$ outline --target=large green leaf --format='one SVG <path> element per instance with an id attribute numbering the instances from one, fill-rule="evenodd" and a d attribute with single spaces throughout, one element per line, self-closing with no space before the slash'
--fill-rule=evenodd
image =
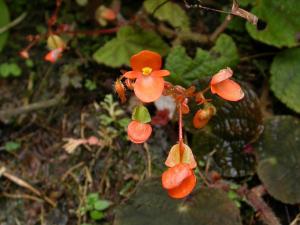
<path id="1" fill-rule="evenodd" d="M 267 22 L 267 26 L 264 30 L 260 31 L 257 30 L 256 27 L 248 23 L 247 25 L 247 29 L 251 36 L 255 39 L 267 44 L 272 45 L 278 47 L 282 47 L 286 46 L 288 47 L 292 47 L 297 45 L 297 33 L 299 33 L 300 22 L 299 18 L 300 14 L 299 12 L 300 6 L 300 0 L 259 0 L 253 10 L 251 11 L 261 19 Z"/>
<path id="2" fill-rule="evenodd" d="M 290 116 L 275 116 L 265 122 L 265 129 L 263 133 L 257 153 L 258 153 L 258 167 L 257 169 L 259 177 L 271 195 L 283 202 L 293 204 L 300 203 L 300 175 L 299 171 L 300 167 L 300 120 Z"/>
<path id="3" fill-rule="evenodd" d="M 241 225 L 241 221 L 238 209 L 232 201 L 228 198 L 226 193 L 217 189 L 202 188 L 198 192 L 191 195 L 190 198 L 182 200 L 175 200 L 168 197 L 167 193 L 162 189 L 160 180 L 156 179 L 152 179 L 145 182 L 139 186 L 135 194 L 124 204 L 119 207 L 116 213 L 115 221 L 114 225 L 139 225 L 143 224 L 148 225 L 209 225 Z"/>
<path id="4" fill-rule="evenodd" d="M 278 54 L 275 58 L 272 64 L 271 69 L 271 89 L 279 99 L 289 107 L 299 113 L 300 113 L 300 65 L 300 48 L 295 48 L 293 49 L 288 49 Z"/>
<path id="5" fill-rule="evenodd" d="M 105 65 L 113 67 L 118 67 L 124 65 L 129 65 L 129 61 L 131 56 L 145 49 L 155 51 L 163 55 L 167 53 L 168 49 L 168 45 L 155 33 L 151 31 L 147 31 L 140 29 L 134 28 L 129 26 L 120 28 L 117 34 L 117 37 L 108 42 L 94 53 L 93 58 L 99 63 L 105 64 Z"/>
<path id="6" fill-rule="evenodd" d="M 144 2 L 144 6 L 147 12 L 151 14 L 154 12 L 154 17 L 155 17 L 160 20 L 165 21 L 166 21 L 174 27 L 176 28 L 178 27 L 186 30 L 189 29 L 189 19 L 184 10 L 177 4 L 171 2 L 171 1 L 167 2 L 164 0 L 147 0 Z"/>
<path id="7" fill-rule="evenodd" d="M 0 0 L 0 29 L 4 26 L 8 24 L 10 19 L 9 18 L 9 12 L 6 4 L 4 0 Z M 8 32 L 3 32 L 5 33 L 0 34 L 0 52 L 1 52 L 5 44 L 8 37 Z"/>
<path id="8" fill-rule="evenodd" d="M 217 110 L 217 114 L 213 116 L 207 127 L 194 134 L 192 148 L 195 154 L 199 157 L 209 160 L 212 168 L 221 174 L 226 177 L 242 177 L 252 175 L 255 171 L 255 164 L 254 155 L 247 151 L 248 149 L 252 149 L 251 144 L 258 138 L 261 133 L 263 128 L 262 123 L 262 114 L 261 116 L 259 101 L 254 91 L 247 85 L 243 85 L 243 89 L 245 93 L 245 97 L 240 102 L 230 102 L 217 98 L 212 101 Z M 212 151 L 214 152 L 212 156 L 208 158 Z"/>
<path id="9" fill-rule="evenodd" d="M 171 71 L 171 75 L 168 79 L 172 82 L 178 84 L 189 85 L 191 81 L 208 76 L 212 75 L 221 69 L 228 67 L 233 67 L 237 65 L 239 58 L 236 46 L 234 42 L 231 37 L 223 33 L 218 39 L 214 47 L 208 51 L 198 48 L 196 54 L 195 58 L 193 59 L 186 54 L 184 47 L 180 46 L 173 48 L 167 58 L 166 63 L 166 68 Z"/>

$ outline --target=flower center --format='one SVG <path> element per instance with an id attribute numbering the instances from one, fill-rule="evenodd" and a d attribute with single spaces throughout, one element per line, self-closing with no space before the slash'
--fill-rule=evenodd
<path id="1" fill-rule="evenodd" d="M 152 68 L 148 67 L 144 67 L 142 70 L 143 75 L 147 76 L 151 74 L 152 70 Z"/>

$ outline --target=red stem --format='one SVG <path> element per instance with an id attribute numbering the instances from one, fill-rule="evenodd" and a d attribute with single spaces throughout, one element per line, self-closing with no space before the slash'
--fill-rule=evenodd
<path id="1" fill-rule="evenodd" d="M 73 35 L 81 34 L 90 35 L 107 34 L 114 33 L 118 31 L 120 27 L 113 27 L 115 28 L 103 29 L 97 30 L 93 30 L 79 31 L 81 30 L 75 31 L 66 31 L 60 33 L 74 34 Z M 57 31 L 56 33 L 58 33 Z"/>
<path id="2" fill-rule="evenodd" d="M 183 146 L 183 141 L 182 126 L 182 111 L 181 104 L 180 102 L 178 106 L 179 120 L 178 122 L 179 126 L 179 146 L 180 152 L 181 158 L 184 151 Z"/>

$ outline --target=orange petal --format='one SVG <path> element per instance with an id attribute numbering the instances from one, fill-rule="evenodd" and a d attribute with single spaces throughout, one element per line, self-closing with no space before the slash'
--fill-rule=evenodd
<path id="1" fill-rule="evenodd" d="M 168 195 L 173 198 L 178 199 L 183 198 L 190 194 L 194 188 L 196 184 L 196 177 L 193 172 L 192 172 L 191 176 L 187 177 L 179 186 L 168 190 Z"/>
<path id="2" fill-rule="evenodd" d="M 152 132 L 152 128 L 151 125 L 147 124 L 144 124 L 137 121 L 133 121 L 128 125 L 128 129 L 127 131 L 129 139 L 134 143 L 139 144 L 145 142 L 150 136 Z"/>
<path id="3" fill-rule="evenodd" d="M 214 85 L 232 77 L 233 73 L 233 72 L 228 66 L 228 68 L 220 70 L 218 73 L 213 76 L 211 81 L 210 84 L 213 85 Z"/>
<path id="4" fill-rule="evenodd" d="M 141 75 L 142 75 L 142 73 L 138 71 L 129 71 L 125 73 L 124 76 L 129 79 L 134 79 Z"/>
<path id="5" fill-rule="evenodd" d="M 135 94 L 141 101 L 146 102 L 152 102 L 158 99 L 162 94 L 164 87 L 164 82 L 163 78 L 159 77 L 147 76 L 140 76 L 142 77 L 138 77 L 134 85 L 134 90 Z"/>
<path id="6" fill-rule="evenodd" d="M 130 62 L 132 69 L 136 71 L 143 71 L 141 70 L 145 67 L 150 67 L 153 71 L 156 70 L 160 70 L 162 64 L 162 60 L 161 56 L 157 53 L 152 51 L 146 50 L 144 50 L 132 56 Z"/>
<path id="7" fill-rule="evenodd" d="M 229 101 L 237 101 L 241 100 L 244 96 L 244 93 L 241 88 L 240 85 L 232 80 L 225 80 L 221 82 L 214 85 L 211 85 L 211 92 L 218 95 L 222 98 Z"/>
<path id="8" fill-rule="evenodd" d="M 173 167 L 181 163 L 188 164 L 191 169 L 196 168 L 197 166 L 197 164 L 194 158 L 192 151 L 188 145 L 184 144 L 183 143 L 183 148 L 184 148 L 182 156 L 180 156 L 180 151 L 179 144 L 175 144 L 177 145 L 172 146 L 166 161 L 165 160 L 165 165 L 169 167 Z"/>
<path id="9" fill-rule="evenodd" d="M 171 73 L 167 70 L 155 70 L 157 71 L 153 71 L 151 74 L 151 76 L 161 77 L 165 76 L 169 76 L 170 74 Z"/>
<path id="10" fill-rule="evenodd" d="M 162 175 L 162 184 L 163 188 L 168 189 L 172 189 L 181 185 L 182 182 L 188 177 L 192 175 L 193 171 L 190 169 L 188 164 L 177 164 L 177 165 L 166 170 Z"/>

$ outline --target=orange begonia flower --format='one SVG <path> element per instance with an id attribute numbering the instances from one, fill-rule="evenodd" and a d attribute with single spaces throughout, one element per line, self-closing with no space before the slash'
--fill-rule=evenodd
<path id="1" fill-rule="evenodd" d="M 44 61 L 50 61 L 48 62 L 54 63 L 60 58 L 62 57 L 63 48 L 58 48 L 53 50 L 52 50 L 48 53 L 46 54 L 44 59 L 46 60 Z"/>
<path id="2" fill-rule="evenodd" d="M 188 164 L 180 163 L 175 166 L 170 168 L 163 173 L 162 176 L 162 184 L 163 188 L 167 190 L 170 197 L 175 198 L 183 198 L 190 194 L 194 188 L 196 184 L 196 178 L 193 171 Z"/>
<path id="3" fill-rule="evenodd" d="M 134 90 L 135 94 L 141 101 L 146 102 L 152 102 L 158 99 L 162 94 L 164 87 L 164 81 L 163 77 L 168 75 L 171 73 L 167 70 L 160 70 L 162 65 L 162 60 L 161 56 L 157 53 L 147 50 L 143 50 L 137 54 L 132 56 L 130 62 L 133 71 L 125 72 L 124 76 L 129 79 L 136 79 L 134 86 Z"/>
<path id="4" fill-rule="evenodd" d="M 129 139 L 134 143 L 139 144 L 145 142 L 150 136 L 152 132 L 152 128 L 151 125 L 139 122 L 134 120 L 135 121 L 130 122 L 128 126 L 128 130 L 127 131 Z"/>
<path id="5" fill-rule="evenodd" d="M 197 164 L 194 158 L 192 151 L 188 145 L 184 144 L 182 144 L 183 149 L 184 150 L 180 151 L 180 144 L 175 144 L 177 145 L 172 146 L 166 161 L 165 160 L 165 165 L 169 167 L 173 167 L 177 165 L 177 164 L 184 163 L 188 165 L 192 169 L 197 167 Z"/>
<path id="6" fill-rule="evenodd" d="M 229 68 L 228 68 L 220 70 L 217 74 L 215 74 L 212 78 L 212 79 L 210 83 L 211 92 L 218 95 L 222 98 L 229 101 L 238 101 L 240 100 L 244 97 L 244 93 L 241 88 L 239 84 L 234 81 L 229 79 L 233 75 L 233 71 Z"/>
<path id="7" fill-rule="evenodd" d="M 198 128 L 203 128 L 209 121 L 214 114 L 215 116 L 216 111 L 215 107 L 211 106 L 208 107 L 203 109 L 199 109 L 196 113 L 193 118 L 193 123 L 194 127 L 200 129 Z"/>

